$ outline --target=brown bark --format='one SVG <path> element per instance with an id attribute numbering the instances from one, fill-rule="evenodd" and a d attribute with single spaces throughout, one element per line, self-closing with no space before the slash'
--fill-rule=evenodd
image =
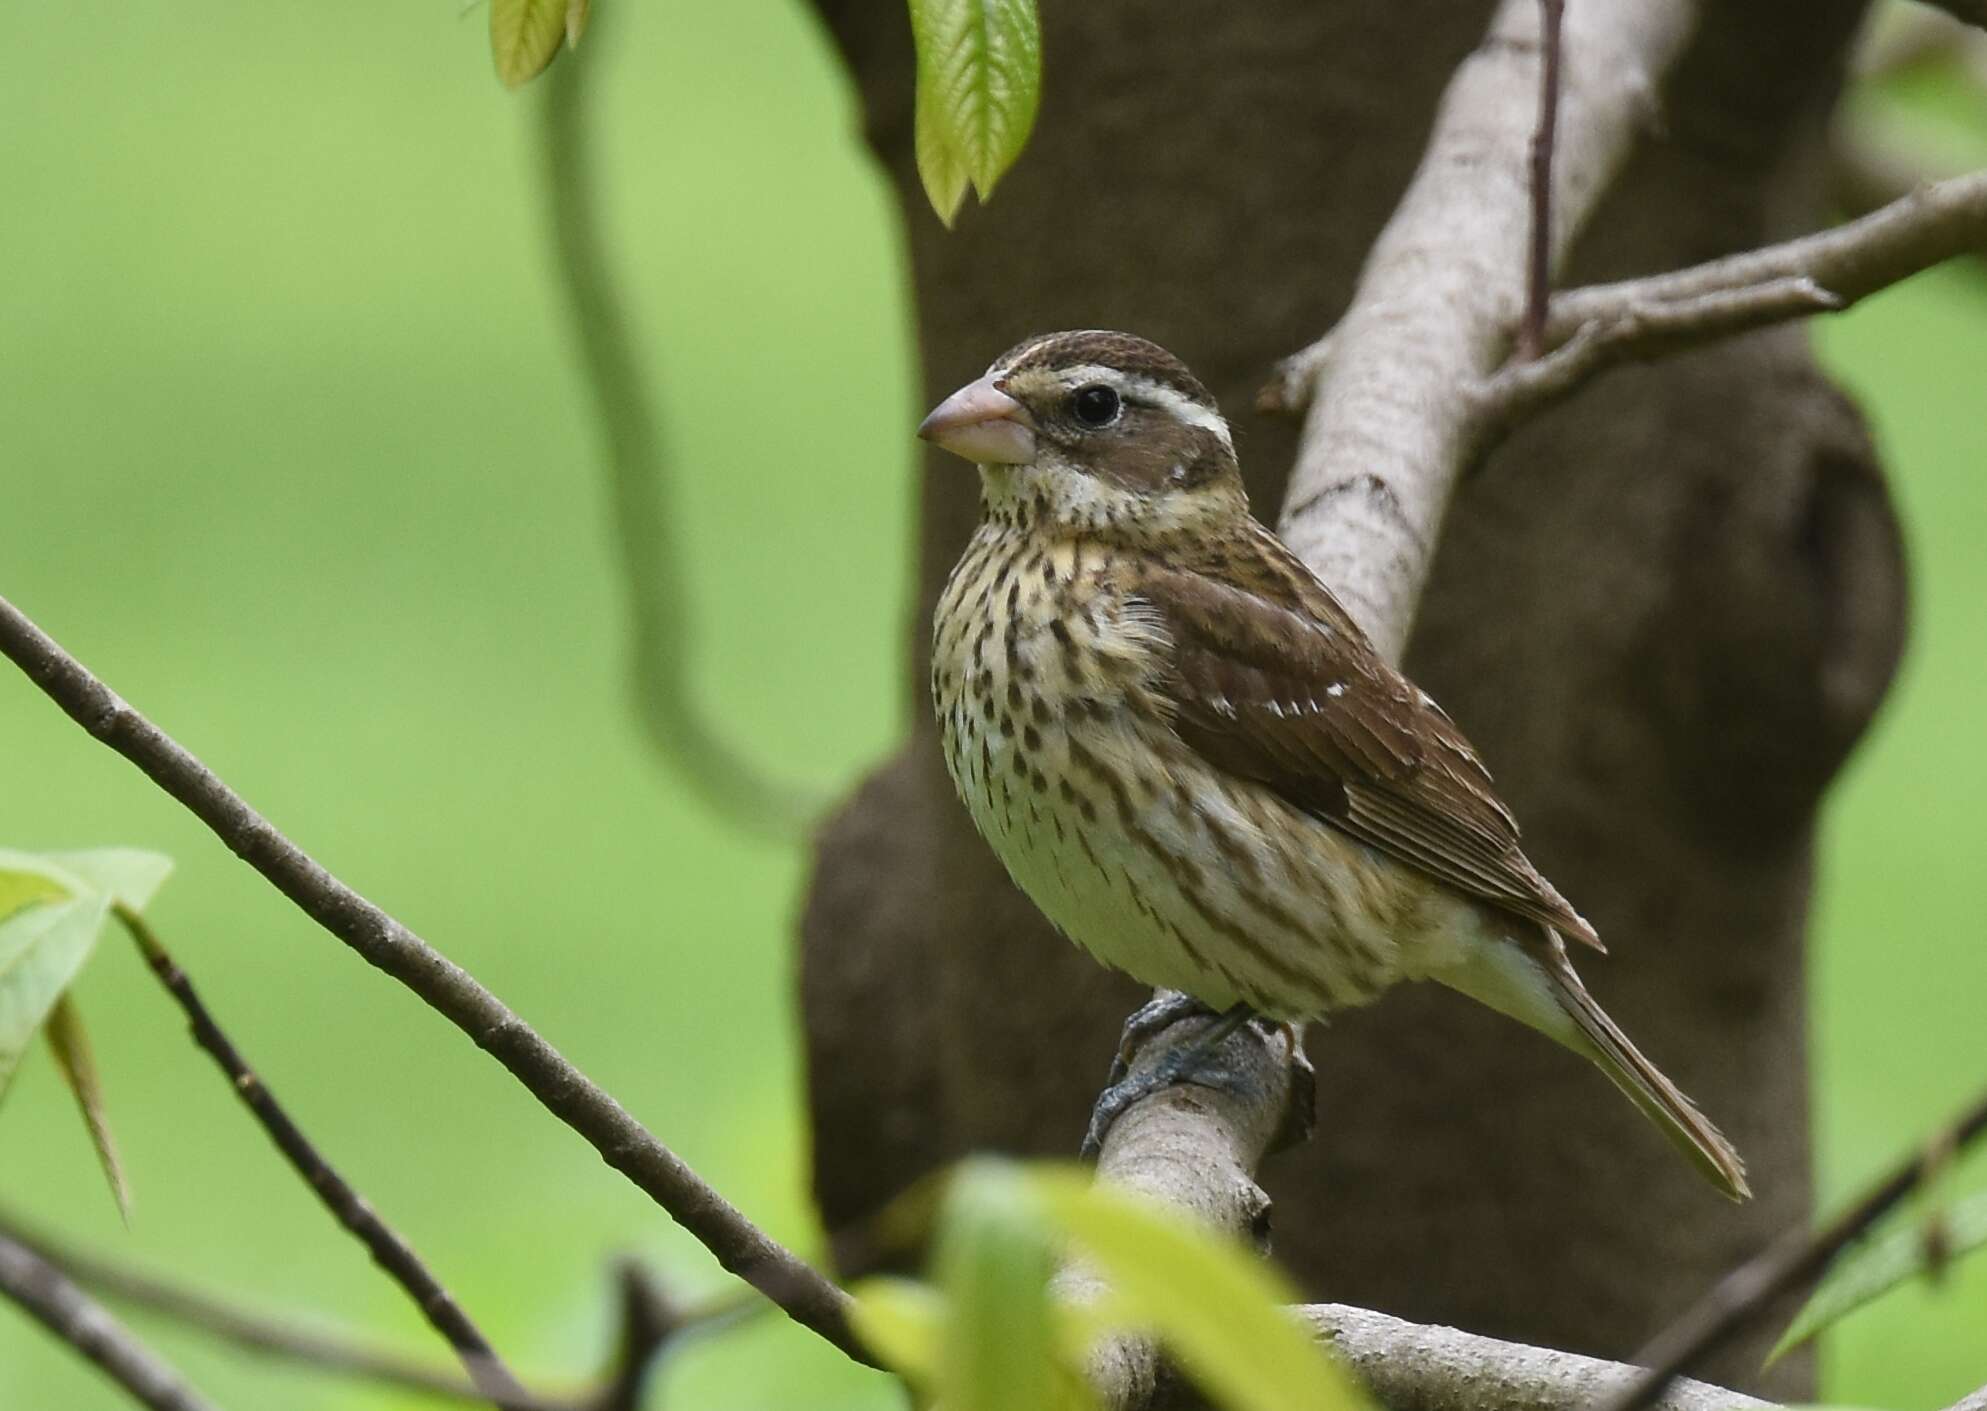
<path id="1" fill-rule="evenodd" d="M 1816 801 L 1883 693 L 1902 638 L 1903 574 L 1889 503 L 1855 411 L 1817 375 L 1799 330 L 1778 330 L 1610 377 L 1511 439 L 1455 503 L 1407 662 L 1482 749 L 1526 829 L 1527 851 L 1599 928 L 1614 953 L 1585 967 L 1595 994 L 1746 1152 L 1758 1200 L 1727 1208 L 1584 1066 L 1500 1018 L 1444 993 L 1410 988 L 1312 1035 L 1322 1121 L 1311 1143 L 1270 1163 L 1279 1255 L 1315 1296 L 1522 1341 L 1623 1358 L 1717 1274 L 1809 1209 L 1803 949 Z M 1274 518 L 1297 429 L 1248 410 L 1271 365 L 1331 324 L 1420 153 L 1435 98 L 1484 28 L 1490 7 L 1409 0 L 1273 0 L 1181 10 L 1149 0 L 1045 5 L 1046 92 L 1035 140 L 992 204 L 945 234 L 923 204 L 911 160 L 911 53 L 900 5 L 818 0 L 859 86 L 869 135 L 906 212 L 928 400 L 936 400 L 1025 333 L 1069 326 L 1123 326 L 1172 347 L 1213 387 L 1233 419 L 1259 514 Z M 972 473 L 934 457 L 924 483 L 911 742 L 826 827 L 802 932 L 818 1199 L 844 1265 L 866 1262 L 865 1219 L 923 1171 L 970 1148 L 1071 1154 L 1124 1014 L 1142 995 L 1047 932 L 976 837 L 944 778 L 924 708 L 922 674 L 931 602 L 976 513 Z M 1655 272 L 1792 234 L 1819 221 L 1825 129 L 1857 0 L 1718 2 L 1664 97 L 1660 126 L 1579 243 L 1564 283 Z M 1757 1340 L 1701 1373 L 1784 1397 L 1806 1395 L 1811 1369 L 1793 1360 L 1759 1379 Z"/>

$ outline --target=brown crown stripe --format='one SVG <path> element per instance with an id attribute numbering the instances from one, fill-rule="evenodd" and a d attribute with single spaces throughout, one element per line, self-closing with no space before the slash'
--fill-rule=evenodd
<path id="1" fill-rule="evenodd" d="M 1156 344 L 1130 334 L 1104 330 L 1076 330 L 1027 338 L 995 362 L 994 368 L 1008 372 L 1037 369 L 1050 371 L 1089 364 L 1104 365 L 1165 386 L 1211 410 L 1217 409 L 1213 396 L 1181 361 Z"/>

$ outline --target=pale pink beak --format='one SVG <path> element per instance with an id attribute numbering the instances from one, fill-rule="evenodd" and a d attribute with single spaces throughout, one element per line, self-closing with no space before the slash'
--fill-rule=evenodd
<path id="1" fill-rule="evenodd" d="M 1036 459 L 1034 424 L 1022 404 L 999 389 L 992 375 L 966 385 L 939 404 L 918 427 L 917 436 L 976 464 L 1023 464 Z"/>

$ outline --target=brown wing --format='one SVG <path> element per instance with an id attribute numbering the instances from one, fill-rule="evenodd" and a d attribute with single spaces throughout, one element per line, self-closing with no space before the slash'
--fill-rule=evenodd
<path id="1" fill-rule="evenodd" d="M 1244 568 L 1229 561 L 1224 579 L 1167 569 L 1146 570 L 1129 587 L 1154 610 L 1173 644 L 1175 729 L 1185 743 L 1217 767 L 1265 786 L 1314 816 L 1460 891 L 1599 947 L 1594 931 L 1535 870 L 1518 847 L 1519 830 L 1475 752 L 1445 714 L 1379 656 L 1323 585 L 1266 533 L 1253 546 L 1263 557 Z M 1224 580 L 1246 575 L 1248 588 Z"/>

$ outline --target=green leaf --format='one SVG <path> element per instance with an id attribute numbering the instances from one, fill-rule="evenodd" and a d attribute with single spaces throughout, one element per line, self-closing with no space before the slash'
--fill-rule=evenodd
<path id="1" fill-rule="evenodd" d="M 931 1285 L 908 1279 L 877 1277 L 861 1282 L 852 1291 L 851 1323 L 858 1337 L 891 1368 L 921 1387 L 931 1389 L 938 1384 L 949 1313 L 943 1298 Z"/>
<path id="2" fill-rule="evenodd" d="M 916 54 L 915 150 L 919 173 L 935 212 L 948 227 L 953 223 L 970 183 L 984 203 L 1025 145 L 1037 112 L 1041 81 L 1039 24 L 1034 0 L 908 0 Z"/>
<path id="3" fill-rule="evenodd" d="M 29 1044 L 41 1032 L 71 1089 L 121 1212 L 128 1214 L 129 1194 L 111 1135 L 101 1087 L 85 1030 L 68 992 L 94 948 L 115 905 L 138 910 L 148 904 L 173 868 L 169 858 L 129 848 L 37 855 L 0 849 L 0 1097 L 5 1093 Z"/>
<path id="4" fill-rule="evenodd" d="M 73 996 L 65 994 L 57 1001 L 43 1030 L 55 1060 L 68 1084 L 82 1114 L 100 1164 L 122 1216 L 128 1224 L 130 1213 L 130 1193 L 116 1148 L 91 1047 Z"/>
<path id="5" fill-rule="evenodd" d="M 1367 1411 L 1371 1400 L 1287 1311 L 1297 1294 L 1251 1252 L 1208 1231 L 1189 1225 L 1179 1214 L 1067 1171 L 1047 1170 L 1031 1173 L 1029 1186 L 1054 1223 L 1111 1284 L 1114 1299 L 1136 1325 L 1152 1329 L 1211 1400 L 1234 1411 Z"/>
<path id="6" fill-rule="evenodd" d="M 564 43 L 575 42 L 587 19 L 587 0 L 490 0 L 491 40 L 496 69 L 501 82 L 510 89 L 519 88 L 543 71 L 551 63 Z"/>
<path id="7" fill-rule="evenodd" d="M 1905 1219 L 1846 1251 L 1767 1356 L 1767 1365 L 1851 1313 L 1903 1283 L 1928 1272 L 1928 1252 L 1920 1223 Z M 1987 1190 L 1950 1204 L 1944 1212 L 1943 1262 L 1948 1262 L 1987 1245 Z"/>
<path id="8" fill-rule="evenodd" d="M 1055 1267 L 1048 1227 L 1019 1169 L 1007 1162 L 977 1161 L 964 1164 L 950 1186 L 937 1238 L 933 1266 L 952 1313 L 944 1324 L 943 1350 L 936 1387 L 937 1400 L 951 1411 L 1017 1411 L 1068 1405 L 1066 1380 L 1056 1375 L 1056 1338 L 1047 1285 Z"/>
<path id="9" fill-rule="evenodd" d="M 144 850 L 121 848 L 104 848 L 78 852 L 57 852 L 44 855 L 46 861 L 87 883 L 91 888 L 108 894 L 113 902 L 138 912 L 145 910 L 174 869 L 174 862 L 164 855 Z"/>
<path id="10" fill-rule="evenodd" d="M 8 920 L 17 913 L 44 902 L 64 899 L 70 895 L 67 889 L 43 872 L 22 870 L 0 866 L 0 923 Z"/>

